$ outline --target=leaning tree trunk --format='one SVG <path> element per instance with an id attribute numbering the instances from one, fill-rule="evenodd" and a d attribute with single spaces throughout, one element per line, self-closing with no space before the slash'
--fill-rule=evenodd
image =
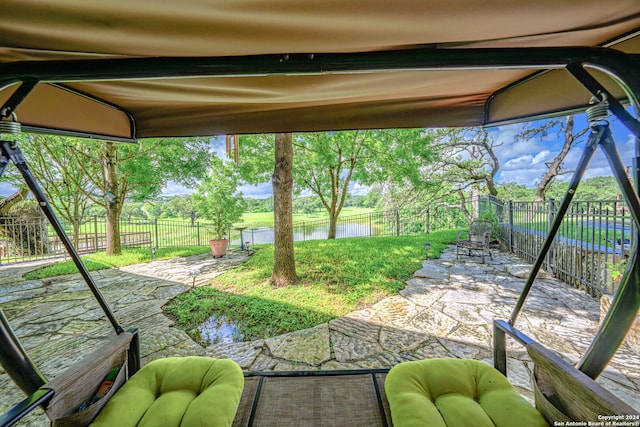
<path id="1" fill-rule="evenodd" d="M 8 213 L 12 206 L 24 200 L 30 191 L 27 187 L 20 188 L 14 193 L 4 199 L 0 200 L 0 216 L 7 216 Z"/>
<path id="2" fill-rule="evenodd" d="M 274 262 L 273 271 L 270 282 L 277 287 L 295 284 L 298 280 L 295 267 L 293 240 L 292 199 L 293 177 L 292 173 L 293 157 L 292 135 L 288 133 L 275 135 L 275 166 L 272 181 L 274 200 Z"/>

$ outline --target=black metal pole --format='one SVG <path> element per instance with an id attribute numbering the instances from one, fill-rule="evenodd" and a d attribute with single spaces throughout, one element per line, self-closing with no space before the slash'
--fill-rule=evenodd
<path id="1" fill-rule="evenodd" d="M 607 69 L 624 69 L 633 56 L 613 49 L 597 47 L 483 48 L 440 49 L 429 47 L 418 47 L 413 49 L 369 52 L 341 53 L 323 53 L 309 54 L 305 53 L 215 57 L 164 57 L 92 59 L 86 60 L 18 61 L 0 65 L 0 87 L 20 81 L 33 80 L 49 82 L 62 82 L 96 80 L 119 80 L 164 77 L 229 76 L 254 76 L 288 74 L 338 74 L 393 70 L 430 70 L 521 68 L 560 69 L 571 63 L 595 64 Z"/>
<path id="2" fill-rule="evenodd" d="M 14 333 L 3 312 L 0 308 L 0 363 L 4 369 L 14 382 L 28 395 L 33 393 L 41 386 L 48 382 L 44 376 L 30 359 Z"/>
<path id="3" fill-rule="evenodd" d="M 576 190 L 599 143 L 604 133 L 604 129 L 594 128 L 591 132 L 579 162 L 557 214 L 553 222 L 543 245 L 534 264 L 516 305 L 513 310 L 508 323 L 513 326 L 521 309 L 524 304 L 537 275 L 551 247 L 566 212 L 572 200 Z"/>
<path id="4" fill-rule="evenodd" d="M 32 193 L 38 202 L 42 210 L 59 237 L 79 271 L 88 286 L 118 335 L 124 331 L 117 321 L 105 300 L 69 238 L 57 218 L 46 198 L 44 193 L 32 175 L 20 150 L 15 142 L 6 141 L 2 141 L 2 154 L 15 164 Z"/>
<path id="5" fill-rule="evenodd" d="M 566 69 L 595 97 L 601 98 L 604 93 L 609 106 L 610 111 L 635 135 L 640 139 L 640 122 L 633 117 L 615 97 L 590 74 L 583 68 L 582 64 L 573 63 L 567 65 Z"/>
<path id="6" fill-rule="evenodd" d="M 618 349 L 636 318 L 640 305 L 640 269 L 637 251 L 639 241 L 635 238 L 628 262 L 630 269 L 626 271 L 621 280 L 610 307 L 596 335 L 578 365 L 578 369 L 592 378 L 596 378 L 607 365 Z M 628 207 L 637 230 L 640 224 L 640 201 L 630 182 L 610 132 L 608 132 L 604 137 L 600 145 L 608 161 Z"/>

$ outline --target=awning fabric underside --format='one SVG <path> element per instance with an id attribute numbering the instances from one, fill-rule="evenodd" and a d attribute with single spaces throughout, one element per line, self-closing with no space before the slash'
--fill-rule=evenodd
<path id="1" fill-rule="evenodd" d="M 432 47 L 437 52 L 450 49 L 603 46 L 629 53 L 640 53 L 640 3 L 636 0 L 583 0 L 493 1 L 465 0 L 446 2 L 431 0 L 349 0 L 302 1 L 298 0 L 188 0 L 168 2 L 153 0 L 61 0 L 46 2 L 38 0 L 3 1 L 0 30 L 0 103 L 4 103 L 20 84 L 7 78 L 11 63 L 120 58 L 239 57 L 254 55 L 280 55 L 283 62 L 288 55 L 351 54 Z M 483 125 L 585 107 L 591 96 L 562 68 L 539 74 L 532 68 L 402 70 L 350 73 L 320 73 L 226 76 L 168 77 L 148 79 L 108 79 L 109 68 L 103 77 L 86 81 L 58 79 L 40 82 L 15 111 L 22 126 L 118 138 L 397 127 L 434 127 Z M 618 97 L 624 96 L 603 73 L 593 74 Z"/>

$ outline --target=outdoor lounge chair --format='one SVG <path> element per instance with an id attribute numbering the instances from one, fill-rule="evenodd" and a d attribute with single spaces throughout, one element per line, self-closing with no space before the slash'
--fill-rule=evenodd
<path id="1" fill-rule="evenodd" d="M 493 321 L 517 340 L 525 341 L 513 326 L 550 248 L 595 150 L 602 149 L 623 195 L 636 230 L 640 227 L 640 198 L 618 153 L 605 112 L 609 111 L 640 139 L 640 4 L 637 0 L 583 1 L 542 0 L 537 2 L 485 2 L 399 1 L 390 18 L 388 1 L 365 1 L 366 13 L 353 2 L 240 1 L 226 2 L 186 0 L 182 2 L 137 1 L 134 8 L 108 0 L 68 0 L 64 2 L 4 1 L 0 29 L 0 133 L 5 133 L 0 170 L 11 161 L 20 171 L 121 340 L 128 340 L 79 256 L 26 165 L 17 143 L 19 129 L 132 143 L 141 138 L 188 137 L 328 130 L 487 126 L 556 117 L 589 108 L 591 128 L 579 163 L 509 321 Z M 576 367 L 526 344 L 535 366 L 534 372 L 539 409 L 551 425 L 569 420 L 595 423 L 612 414 L 624 414 L 634 425 L 640 414 L 599 389 L 595 381 L 615 355 L 636 318 L 640 305 L 640 264 L 637 244 L 632 244 L 627 265 L 609 309 L 588 349 Z M 263 373 L 245 383 L 246 409 L 236 413 L 250 425 L 283 425 L 292 411 L 323 421 L 334 415 L 334 425 L 363 426 L 387 425 L 381 372 L 324 377 L 319 381 L 308 372 L 296 372 L 285 379 Z M 2 368 L 29 397 L 8 411 L 0 425 L 11 425 L 41 405 L 53 412 L 55 399 L 85 401 L 79 393 L 97 387 L 113 366 L 110 361 L 99 365 L 101 374 L 84 368 L 92 383 L 84 389 L 64 373 L 49 383 L 33 363 L 0 308 L 0 363 Z M 494 330 L 494 364 L 505 375 L 507 363 L 505 337 Z M 119 352 L 114 364 L 128 362 L 128 375 L 137 370 L 139 354 L 135 339 L 129 351 Z M 66 379 L 69 393 L 39 388 Z M 351 405 L 351 398 L 370 396 L 368 408 Z M 377 408 L 381 422 L 363 420 L 366 413 L 374 417 Z M 469 255 L 479 245 L 459 244 Z M 640 170 L 633 166 L 633 180 L 640 183 Z M 367 384 L 375 391 L 368 394 L 360 392 Z M 336 384 L 349 378 L 351 388 Z M 293 422 L 287 425 L 304 426 L 311 423 Z"/>
<path id="2" fill-rule="evenodd" d="M 54 427 L 71 426 L 76 427 L 89 425 L 106 426 L 135 426 L 139 424 L 168 426 L 191 425 L 222 427 L 230 426 L 235 416 L 242 392 L 244 380 L 240 367 L 233 361 L 194 356 L 188 357 L 174 357 L 152 361 L 136 372 L 129 357 L 131 341 L 137 335 L 127 332 L 123 332 L 71 368 L 41 387 L 42 390 L 53 390 L 54 396 L 44 408 Z M 118 373 L 108 392 L 99 399 L 92 399 L 106 375 L 115 368 L 119 368 Z"/>
<path id="3" fill-rule="evenodd" d="M 435 358 L 401 363 L 392 368 L 387 376 L 385 388 L 389 402 L 394 427 L 420 426 L 495 427 L 519 425 L 525 427 L 546 427 L 547 423 L 542 415 L 516 391 L 515 387 L 496 369 L 481 361 L 470 359 Z"/>
<path id="4" fill-rule="evenodd" d="M 482 220 L 476 220 L 471 223 L 468 231 L 465 230 L 459 231 L 456 237 L 456 257 L 459 258 L 461 253 L 466 253 L 469 257 L 475 252 L 479 252 L 483 263 L 485 263 L 485 256 L 488 255 L 492 260 L 492 257 L 489 245 L 494 227 L 492 221 Z M 462 238 L 466 234 L 466 239 Z"/>
<path id="5" fill-rule="evenodd" d="M 526 427 L 568 425 L 572 422 L 586 422 L 592 420 L 638 419 L 637 411 L 591 378 L 561 358 L 558 354 L 498 321 L 501 328 L 524 345 L 535 366 L 532 379 L 535 397 L 535 408 L 520 395 L 514 387 L 500 371 L 479 360 L 441 358 L 404 362 L 393 367 L 388 374 L 384 385 L 394 427 L 447 427 L 511 426 L 516 425 Z"/>

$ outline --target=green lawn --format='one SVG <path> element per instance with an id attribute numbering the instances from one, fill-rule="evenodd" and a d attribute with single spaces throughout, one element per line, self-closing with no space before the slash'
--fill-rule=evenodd
<path id="1" fill-rule="evenodd" d="M 122 255 L 107 257 L 105 251 L 82 256 L 83 262 L 89 271 L 113 268 L 129 265 L 153 261 L 153 255 L 150 248 L 140 248 L 138 249 L 122 249 Z M 48 266 L 27 273 L 24 277 L 29 280 L 76 273 L 79 271 L 71 259 L 57 262 Z M 163 248 L 158 248 L 156 254 L 156 259 L 170 259 L 178 257 L 183 257 L 201 254 L 210 252 L 209 246 L 191 246 L 189 247 Z"/>
<path id="2" fill-rule="evenodd" d="M 168 313 L 176 317 L 178 327 L 187 331 L 195 340 L 200 339 L 196 328 L 212 315 L 224 315 L 240 327 L 240 332 L 247 340 L 271 336 L 315 326 L 372 304 L 387 296 L 395 294 L 404 287 L 404 283 L 420 266 L 425 257 L 425 241 L 431 242 L 429 258 L 438 258 L 447 245 L 455 241 L 456 230 L 445 230 L 423 235 L 391 237 L 357 238 L 295 242 L 296 269 L 301 280 L 297 285 L 276 289 L 268 284 L 273 264 L 273 245 L 256 246 L 257 251 L 245 264 L 218 277 L 210 285 L 197 288 L 175 298 L 166 308 Z M 82 257 L 90 271 L 152 261 L 151 249 L 141 249 L 124 249 L 122 256 L 106 257 L 104 253 L 91 254 Z M 28 273 L 26 279 L 38 279 L 77 272 L 75 265 L 68 259 Z M 209 247 L 158 248 L 156 259 L 168 259 L 210 252 Z"/>
<path id="3" fill-rule="evenodd" d="M 383 298 L 395 294 L 405 286 L 404 282 L 420 267 L 425 256 L 424 241 L 431 241 L 430 257 L 437 258 L 448 244 L 455 241 L 456 230 L 449 230 L 414 236 L 363 238 L 295 242 L 296 269 L 301 281 L 296 285 L 277 289 L 268 284 L 273 264 L 273 245 L 258 247 L 258 252 L 243 265 L 216 278 L 210 285 L 198 288 L 176 297 L 165 309 L 177 319 L 177 325 L 196 339 L 200 339 L 196 328 L 209 317 L 223 315 L 238 326 L 245 340 L 262 338 L 311 327 L 338 317 L 357 309 L 373 304 Z"/>
<path id="4" fill-rule="evenodd" d="M 273 227 L 273 212 L 259 212 L 254 213 L 245 213 L 242 217 L 240 222 L 250 228 L 265 227 Z M 307 222 L 328 219 L 328 214 L 326 210 L 323 210 L 309 214 L 293 213 L 293 223 Z M 342 209 L 340 216 L 343 217 L 355 215 L 368 214 L 373 212 L 374 208 L 366 208 L 348 207 Z"/>

